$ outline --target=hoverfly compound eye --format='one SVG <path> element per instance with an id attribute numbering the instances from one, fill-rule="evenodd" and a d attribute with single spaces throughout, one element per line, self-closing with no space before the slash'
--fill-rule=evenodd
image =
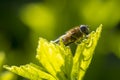
<path id="1" fill-rule="evenodd" d="M 89 33 L 89 29 L 87 25 L 81 25 L 80 27 L 80 31 L 85 34 L 88 35 Z"/>

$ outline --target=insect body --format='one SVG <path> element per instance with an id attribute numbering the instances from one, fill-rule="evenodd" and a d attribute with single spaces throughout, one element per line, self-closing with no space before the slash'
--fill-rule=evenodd
<path id="1" fill-rule="evenodd" d="M 64 44 L 65 46 L 66 44 L 66 46 L 70 44 L 81 40 L 86 37 L 89 33 L 89 29 L 87 25 L 81 25 L 76 27 L 72 29 L 71 29 L 65 33 L 65 34 L 61 36 L 57 39 L 54 41 L 52 42 L 59 43 L 60 41 L 61 38 Z"/>

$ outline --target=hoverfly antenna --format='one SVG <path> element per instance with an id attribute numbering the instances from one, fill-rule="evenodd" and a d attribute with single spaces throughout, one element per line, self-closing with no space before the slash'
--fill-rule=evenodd
<path id="1" fill-rule="evenodd" d="M 89 34 L 89 30 L 88 25 L 80 25 L 80 31 L 85 34 L 88 35 Z"/>

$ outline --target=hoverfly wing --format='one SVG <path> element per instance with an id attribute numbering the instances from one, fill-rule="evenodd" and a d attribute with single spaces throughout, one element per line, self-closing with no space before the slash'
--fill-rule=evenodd
<path id="1" fill-rule="evenodd" d="M 63 35 L 61 36 L 55 40 L 51 42 L 59 44 L 61 38 L 63 41 L 63 39 L 65 35 Z"/>

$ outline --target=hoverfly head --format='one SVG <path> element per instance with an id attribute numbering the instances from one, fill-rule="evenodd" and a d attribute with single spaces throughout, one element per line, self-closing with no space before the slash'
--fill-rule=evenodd
<path id="1" fill-rule="evenodd" d="M 80 25 L 80 32 L 82 32 L 84 34 L 88 35 L 89 33 L 89 29 L 87 25 Z"/>

